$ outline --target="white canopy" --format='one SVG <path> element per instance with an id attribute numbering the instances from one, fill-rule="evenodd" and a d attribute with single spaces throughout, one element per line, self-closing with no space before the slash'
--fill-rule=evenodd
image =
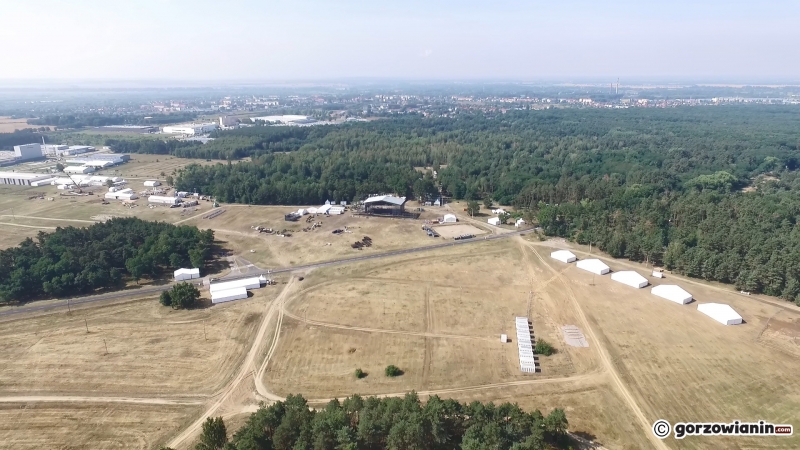
<path id="1" fill-rule="evenodd" d="M 457 219 L 455 215 L 451 214 L 445 214 L 443 218 L 443 222 L 448 223 L 453 223 L 457 222 Z"/>
<path id="2" fill-rule="evenodd" d="M 491 225 L 497 226 L 500 225 L 500 221 L 501 222 L 499 217 L 492 217 L 494 218 L 489 218 L 487 222 Z"/>
<path id="3" fill-rule="evenodd" d="M 698 304 L 698 311 L 725 325 L 733 325 L 742 323 L 742 318 L 733 308 L 726 304 L 712 303 Z"/>
<path id="4" fill-rule="evenodd" d="M 246 288 L 242 287 L 237 287 L 235 288 L 220 290 L 216 291 L 211 294 L 213 304 L 221 303 L 240 299 L 247 298 L 248 294 Z"/>
<path id="5" fill-rule="evenodd" d="M 642 288 L 648 285 L 649 283 L 647 279 L 634 271 L 619 271 L 621 272 L 616 272 L 611 275 L 612 280 L 622 283 L 635 288 Z"/>
<path id="6" fill-rule="evenodd" d="M 674 302 L 682 304 L 688 304 L 692 299 L 692 295 L 677 285 L 660 285 L 652 288 L 651 293 L 655 295 Z"/>
<path id="7" fill-rule="evenodd" d="M 176 281 L 180 281 L 185 280 L 199 278 L 199 268 L 195 268 L 189 269 L 185 268 L 181 268 L 174 271 L 174 277 Z"/>
<path id="8" fill-rule="evenodd" d="M 610 272 L 610 268 L 604 263 L 598 259 L 588 259 L 584 260 L 577 261 L 577 267 L 590 272 L 594 273 L 598 275 L 602 275 Z"/>
<path id="9" fill-rule="evenodd" d="M 559 250 L 551 253 L 551 258 L 558 260 L 565 263 L 570 263 L 576 261 L 577 257 L 571 252 L 567 250 Z"/>

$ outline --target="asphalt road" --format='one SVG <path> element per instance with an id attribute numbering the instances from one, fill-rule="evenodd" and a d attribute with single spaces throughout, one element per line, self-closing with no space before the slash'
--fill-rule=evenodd
<path id="1" fill-rule="evenodd" d="M 280 268 L 269 269 L 270 274 L 293 272 L 383 258 L 432 250 L 484 241 L 501 239 L 524 234 L 532 230 L 524 230 L 507 233 L 463 240 L 453 240 L 434 245 L 359 256 L 305 265 Z M 30 305 L 0 311 L 0 317 L 8 317 L 30 312 L 45 311 L 59 309 L 69 309 L 74 306 L 120 299 L 130 297 L 137 297 L 152 294 L 156 294 L 171 288 L 174 284 L 169 283 L 163 285 L 143 287 L 139 289 L 118 291 L 93 296 L 74 298 L 40 304 L 34 303 Z M 252 277 L 255 273 L 266 274 L 268 270 L 254 267 L 248 273 L 223 276 L 217 280 L 228 281 Z"/>

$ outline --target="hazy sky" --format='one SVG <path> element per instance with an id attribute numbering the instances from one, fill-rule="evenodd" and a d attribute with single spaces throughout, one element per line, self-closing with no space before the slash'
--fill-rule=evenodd
<path id="1" fill-rule="evenodd" d="M 0 0 L 3 21 L 0 30 L 0 79 L 95 79 L 314 80 L 348 78 L 454 79 L 573 79 L 638 78 L 766 81 L 771 80 L 800 80 L 800 0 L 724 0 L 549 1 L 461 0 L 455 1 L 261 0 Z"/>

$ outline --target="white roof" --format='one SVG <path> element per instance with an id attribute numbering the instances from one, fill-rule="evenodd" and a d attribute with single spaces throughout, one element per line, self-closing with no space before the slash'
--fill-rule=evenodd
<path id="1" fill-rule="evenodd" d="M 216 283 L 212 283 L 209 288 L 209 289 L 212 294 L 218 291 L 231 289 L 239 287 L 244 287 L 253 286 L 252 288 L 260 287 L 261 279 L 258 277 L 252 277 L 243 279 L 225 282 Z"/>
<path id="2" fill-rule="evenodd" d="M 738 324 L 742 322 L 742 318 L 733 308 L 726 304 L 713 303 L 698 304 L 698 311 L 702 312 L 717 321 L 724 324 Z"/>
<path id="3" fill-rule="evenodd" d="M 585 259 L 577 262 L 577 267 L 593 272 L 599 272 L 611 270 L 608 266 L 599 259 Z"/>
<path id="4" fill-rule="evenodd" d="M 449 218 L 454 218 L 455 220 L 456 216 L 453 214 L 445 214 L 443 217 L 445 220 Z"/>
<path id="5" fill-rule="evenodd" d="M 551 257 L 558 260 L 565 262 L 569 262 L 574 261 L 577 259 L 576 255 L 571 252 L 567 250 L 559 250 L 551 253 Z"/>
<path id="6" fill-rule="evenodd" d="M 489 218 L 488 221 L 489 224 L 496 225 L 500 223 L 500 218 L 498 217 L 492 217 L 494 218 Z"/>
<path id="7" fill-rule="evenodd" d="M 660 285 L 652 288 L 651 293 L 655 295 L 677 303 L 686 304 L 692 300 L 692 295 L 677 285 Z"/>
<path id="8" fill-rule="evenodd" d="M 331 209 L 331 205 L 329 204 L 325 204 L 316 209 L 316 213 L 321 214 L 323 214 L 327 212 Z"/>
<path id="9" fill-rule="evenodd" d="M 377 196 L 371 197 L 363 201 L 365 204 L 370 203 L 379 202 L 383 202 L 390 203 L 396 205 L 401 205 L 405 203 L 406 199 L 405 197 L 398 197 L 387 195 L 383 195 L 381 196 Z"/>
<path id="10" fill-rule="evenodd" d="M 30 173 L 14 172 L 0 172 L 0 178 L 11 178 L 15 179 L 26 180 L 43 179 L 51 177 L 50 175 Z"/>
<path id="11" fill-rule="evenodd" d="M 222 299 L 233 298 L 247 298 L 247 289 L 244 287 L 235 287 L 230 289 L 218 290 L 211 293 L 212 298 L 212 302 L 216 300 Z"/>
<path id="12" fill-rule="evenodd" d="M 634 271 L 619 271 L 621 272 L 616 272 L 611 275 L 612 280 L 634 287 L 639 288 L 646 286 L 649 282 L 646 278 Z"/>
<path id="13" fill-rule="evenodd" d="M 191 275 L 198 275 L 199 277 L 199 268 L 194 268 L 190 269 L 186 268 L 181 268 L 179 269 L 174 271 L 174 276 L 177 277 L 180 275 L 188 274 Z"/>

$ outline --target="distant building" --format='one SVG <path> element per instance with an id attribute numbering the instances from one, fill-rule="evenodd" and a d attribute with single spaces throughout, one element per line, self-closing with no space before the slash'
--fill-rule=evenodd
<path id="1" fill-rule="evenodd" d="M 27 160 L 42 158 L 43 156 L 41 144 L 35 143 L 14 146 L 14 150 L 15 158 L 22 161 Z"/>
<path id="2" fill-rule="evenodd" d="M 29 186 L 33 183 L 51 178 L 50 175 L 28 173 L 10 172 L 0 172 L 0 184 Z"/>
<path id="3" fill-rule="evenodd" d="M 94 168 L 90 166 L 69 166 L 64 168 L 64 173 L 71 174 L 86 174 L 94 172 Z"/>
<path id="4" fill-rule="evenodd" d="M 237 120 L 235 117 L 227 116 L 222 116 L 220 117 L 219 118 L 219 127 L 222 128 L 232 127 L 237 125 Z"/>
<path id="5" fill-rule="evenodd" d="M 215 123 L 189 123 L 191 124 L 186 124 L 167 126 L 162 129 L 163 132 L 169 134 L 178 134 L 194 136 L 195 135 L 205 134 L 217 129 L 218 125 Z"/>

